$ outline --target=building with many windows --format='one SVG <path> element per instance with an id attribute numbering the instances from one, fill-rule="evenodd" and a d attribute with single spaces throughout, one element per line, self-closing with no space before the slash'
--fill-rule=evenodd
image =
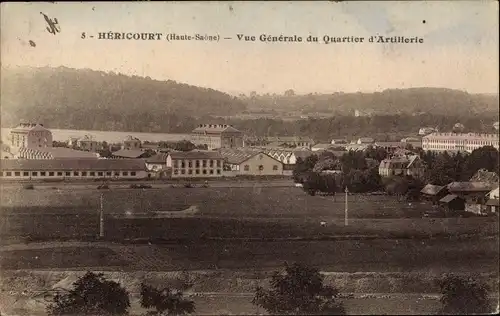
<path id="1" fill-rule="evenodd" d="M 442 152 L 446 151 L 451 152 L 465 151 L 470 152 L 478 148 L 486 146 L 492 146 L 497 149 L 499 149 L 499 136 L 494 134 L 464 133 L 432 133 L 422 138 L 422 149 L 425 151 L 431 151 Z"/>
<path id="2" fill-rule="evenodd" d="M 243 140 L 244 136 L 242 132 L 234 128 L 233 126 L 224 124 L 202 124 L 193 130 L 191 134 L 191 142 L 197 146 L 203 145 L 207 145 L 208 149 L 211 150 L 221 148 L 236 148 L 245 146 Z"/>
<path id="3" fill-rule="evenodd" d="M 193 150 L 195 151 L 183 152 L 173 152 L 169 153 L 166 159 L 166 167 L 172 169 L 172 178 L 192 178 L 223 177 L 223 170 L 224 158 L 217 151 L 203 151 Z"/>
<path id="4" fill-rule="evenodd" d="M 20 123 L 17 127 L 13 128 L 10 132 L 10 142 L 11 148 L 39 148 L 52 147 L 52 132 L 46 128 L 42 124 L 28 123 Z"/>
<path id="5" fill-rule="evenodd" d="M 283 175 L 283 163 L 263 152 L 248 150 L 221 149 L 220 152 L 225 161 L 225 165 L 226 174 L 231 173 L 231 175 L 240 175 L 263 176 L 272 176 Z"/>
<path id="6" fill-rule="evenodd" d="M 423 163 L 418 155 L 409 155 L 396 155 L 390 158 L 385 159 L 380 162 L 379 167 L 379 175 L 383 177 L 400 176 L 412 176 L 416 178 L 423 177 L 425 170 Z"/>
<path id="7" fill-rule="evenodd" d="M 87 179 L 91 180 L 100 179 L 104 180 L 135 179 L 145 179 L 148 175 L 144 160 L 128 159 L 113 160 L 103 159 L 81 159 L 83 160 L 66 159 L 23 160 L 25 159 L 13 160 L 10 159 L 1 161 L 1 169 L 0 174 L 4 180 L 55 180 L 78 179 L 82 180 Z"/>

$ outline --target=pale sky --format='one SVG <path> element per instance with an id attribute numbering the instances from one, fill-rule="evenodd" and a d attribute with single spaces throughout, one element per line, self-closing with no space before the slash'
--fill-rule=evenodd
<path id="1" fill-rule="evenodd" d="M 232 93 L 256 91 L 260 93 L 282 93 L 289 88 L 299 93 L 328 92 L 380 91 L 388 88 L 441 87 L 464 90 L 473 93 L 498 93 L 499 75 L 498 1 L 376 2 L 180 2 L 160 3 L 140 2 L 46 3 L 1 3 L 1 64 L 11 66 L 19 65 L 82 68 L 145 76 L 161 80 L 169 79 Z M 98 32 L 146 32 L 219 35 L 222 39 L 218 42 L 106 40 L 97 40 Z M 254 35 L 258 38 L 261 34 L 278 35 L 318 36 L 320 43 L 270 43 L 237 41 L 236 34 Z M 366 42 L 371 35 L 422 37 L 424 44 L 371 44 Z M 321 42 L 324 35 L 365 37 L 365 44 L 340 43 L 327 45 Z M 40 12 L 58 20 L 62 32 L 53 35 L 47 32 L 45 19 Z M 95 36 L 94 39 L 81 39 L 81 32 Z M 29 46 L 30 39 L 37 47 Z"/>

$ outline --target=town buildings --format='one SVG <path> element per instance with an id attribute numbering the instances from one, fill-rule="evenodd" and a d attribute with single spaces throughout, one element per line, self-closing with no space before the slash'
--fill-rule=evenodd
<path id="1" fill-rule="evenodd" d="M 487 212 L 496 213 L 499 211 L 499 204 L 500 206 L 499 199 L 499 188 L 497 185 L 496 189 L 494 189 L 487 194 L 487 197 L 488 199 L 486 203 L 486 210 Z"/>
<path id="2" fill-rule="evenodd" d="M 194 150 L 187 152 L 170 152 L 167 157 L 166 163 L 166 167 L 171 168 L 172 172 L 172 178 L 198 178 L 221 177 L 223 169 L 224 159 L 219 152 L 213 151 L 204 151 Z"/>
<path id="3" fill-rule="evenodd" d="M 438 129 L 436 128 L 428 127 L 424 127 L 419 129 L 418 135 L 423 136 L 433 133 L 438 132 Z"/>
<path id="4" fill-rule="evenodd" d="M 140 149 L 142 144 L 141 140 L 135 137 L 128 135 L 123 142 L 122 147 L 122 149 L 131 150 Z"/>
<path id="5" fill-rule="evenodd" d="M 453 182 L 449 184 L 448 183 L 447 188 L 450 193 L 455 195 L 465 200 L 465 211 L 470 212 L 477 214 L 482 214 L 487 210 L 485 205 L 487 200 L 486 194 L 496 187 L 494 186 L 496 185 L 485 182 Z"/>
<path id="6" fill-rule="evenodd" d="M 86 151 L 93 152 L 97 152 L 100 148 L 99 143 L 90 136 L 89 135 L 85 135 L 84 137 L 77 140 L 76 143 L 76 147 L 81 150 Z"/>
<path id="7" fill-rule="evenodd" d="M 209 151 L 210 150 L 221 148 L 236 148 L 244 146 L 243 133 L 230 125 L 222 124 L 202 124 L 193 130 L 191 134 L 191 142 L 197 146 L 203 145 L 207 145 Z"/>
<path id="8" fill-rule="evenodd" d="M 46 128 L 41 124 L 33 123 L 20 123 L 17 127 L 13 128 L 10 132 L 10 143 L 11 149 L 26 148 L 39 148 L 52 147 L 52 135 L 51 131 Z"/>
<path id="9" fill-rule="evenodd" d="M 379 165 L 379 172 L 380 176 L 384 177 L 397 176 L 412 176 L 416 178 L 423 177 L 425 169 L 419 155 L 409 155 L 398 155 L 382 160 Z"/>
<path id="10" fill-rule="evenodd" d="M 369 137 L 363 137 L 359 138 L 356 142 L 356 144 L 360 145 L 365 144 L 372 144 L 376 141 L 373 138 Z"/>
<path id="11" fill-rule="evenodd" d="M 422 148 L 422 140 L 421 138 L 413 137 L 409 137 L 401 139 L 401 142 L 405 144 L 406 145 L 410 145 L 414 148 Z"/>
<path id="12" fill-rule="evenodd" d="M 274 176 L 283 175 L 283 163 L 263 152 L 255 151 L 249 151 L 234 149 L 221 149 L 219 152 L 224 159 L 225 167 L 225 175 L 240 175 L 263 176 Z"/>
<path id="13" fill-rule="evenodd" d="M 499 149 L 499 136 L 494 134 L 463 133 L 432 133 L 422 138 L 422 149 L 426 151 L 445 152 L 443 151 L 453 152 L 464 151 L 471 152 L 478 148 L 486 146 L 492 146 L 497 149 Z"/>
<path id="14" fill-rule="evenodd" d="M 87 159 L 60 159 L 38 160 L 28 160 L 22 159 L 12 160 L 2 160 L 0 174 L 3 179 L 10 180 L 51 180 L 84 179 L 93 180 L 100 179 L 104 180 L 135 179 L 146 179 L 148 174 L 146 170 L 144 161 L 131 159 L 125 160 Z"/>
<path id="15" fill-rule="evenodd" d="M 436 204 L 443 198 L 447 195 L 448 195 L 448 191 L 446 186 L 441 186 L 429 184 L 428 184 L 419 192 L 422 194 L 423 198 L 430 201 L 434 204 Z"/>
<path id="16" fill-rule="evenodd" d="M 122 149 L 112 153 L 112 157 L 114 158 L 121 159 L 130 159 L 145 158 L 146 155 L 147 157 L 147 152 L 140 149 Z"/>

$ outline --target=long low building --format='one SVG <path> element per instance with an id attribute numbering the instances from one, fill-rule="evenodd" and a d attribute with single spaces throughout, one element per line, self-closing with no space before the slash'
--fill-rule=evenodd
<path id="1" fill-rule="evenodd" d="M 166 167 L 172 169 L 172 178 L 200 178 L 223 177 L 223 169 L 224 159 L 217 151 L 201 151 L 195 150 L 188 152 L 173 152 L 169 153 L 166 159 Z"/>
<path id="2" fill-rule="evenodd" d="M 422 147 L 424 151 L 431 151 L 442 152 L 446 151 L 451 152 L 455 152 L 462 151 L 471 152 L 476 149 L 486 146 L 491 146 L 499 150 L 499 136 L 495 134 L 461 133 L 432 133 L 422 138 Z"/>
<path id="3" fill-rule="evenodd" d="M 0 161 L 0 175 L 3 179 L 10 180 L 42 180 L 51 179 L 55 180 L 74 179 L 143 179 L 149 177 L 144 160 L 132 159 L 83 159 L 79 160 L 59 159 L 42 159 L 38 160 L 28 159 L 9 159 Z"/>
<path id="4" fill-rule="evenodd" d="M 224 160 L 226 169 L 234 175 L 270 176 L 283 175 L 283 163 L 263 152 L 232 149 L 222 149 L 219 151 Z"/>

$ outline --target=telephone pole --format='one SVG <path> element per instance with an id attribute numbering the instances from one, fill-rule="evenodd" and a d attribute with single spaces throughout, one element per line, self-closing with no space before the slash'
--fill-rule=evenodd
<path id="1" fill-rule="evenodd" d="M 347 187 L 346 185 L 345 192 L 345 226 L 348 226 L 348 192 L 349 192 Z"/>
<path id="2" fill-rule="evenodd" d="M 100 231 L 99 235 L 101 239 L 102 238 L 104 237 L 104 217 L 103 200 L 103 193 L 101 193 L 100 198 Z"/>

